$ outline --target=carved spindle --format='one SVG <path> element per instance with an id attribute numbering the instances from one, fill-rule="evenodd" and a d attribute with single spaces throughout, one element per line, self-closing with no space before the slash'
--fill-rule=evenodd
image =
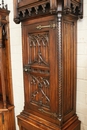
<path id="1" fill-rule="evenodd" d="M 46 10 L 46 4 L 44 4 L 42 5 L 43 11 L 44 14 Z"/>
<path id="2" fill-rule="evenodd" d="M 28 9 L 29 15 L 30 17 L 31 15 L 32 8 L 30 8 Z"/>
<path id="3" fill-rule="evenodd" d="M 37 6 L 36 5 L 35 10 L 36 12 L 34 13 L 38 14 L 38 11 L 39 7 Z"/>
<path id="4" fill-rule="evenodd" d="M 22 11 L 23 17 L 25 17 L 25 10 Z"/>
<path id="5" fill-rule="evenodd" d="M 76 5 L 71 4 L 72 13 L 74 13 L 75 15 L 76 9 Z"/>

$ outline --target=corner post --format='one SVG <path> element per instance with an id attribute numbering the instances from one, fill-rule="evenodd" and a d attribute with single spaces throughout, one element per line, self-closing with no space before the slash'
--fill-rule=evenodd
<path id="1" fill-rule="evenodd" d="M 62 0 L 59 0 L 58 4 L 57 15 L 57 42 L 58 40 L 57 45 L 57 51 L 58 59 L 57 57 L 58 61 L 58 80 L 59 78 L 58 82 L 59 80 L 58 86 L 58 90 L 59 90 L 58 94 L 59 100 L 59 109 L 57 110 L 59 110 L 58 114 L 58 118 L 60 127 L 61 127 L 63 120 L 63 111 L 62 113 L 63 102 L 62 104 L 63 100 L 62 96 L 63 94 L 62 93 L 63 89 L 62 82 L 62 67 L 63 69 L 62 60 L 62 14 L 63 2 L 60 1 Z"/>

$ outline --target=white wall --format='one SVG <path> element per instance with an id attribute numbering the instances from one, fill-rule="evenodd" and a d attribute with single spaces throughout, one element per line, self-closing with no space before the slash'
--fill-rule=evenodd
<path id="1" fill-rule="evenodd" d="M 21 24 L 18 24 L 18 25 L 13 22 L 13 0 L 7 0 L 8 5 L 8 9 L 11 11 L 10 14 L 10 36 L 11 52 L 11 59 L 12 69 L 13 87 L 14 99 L 15 111 L 15 115 L 16 117 L 23 109 L 24 101 L 24 97 L 23 82 L 23 76 L 22 61 L 22 44 L 20 43 L 22 43 L 21 39 L 22 41 L 21 36 Z M 16 125 L 17 129 L 15 130 L 19 130 L 18 126 Z M 16 119 L 16 123 L 17 125 L 17 118 L 15 117 Z"/>
<path id="2" fill-rule="evenodd" d="M 84 19 L 78 21 L 78 42 L 77 47 L 78 45 L 77 58 L 77 113 L 81 122 L 81 130 L 87 130 L 87 0 L 84 0 Z M 23 110 L 24 99 L 23 88 L 23 78 L 22 61 L 22 57 L 21 34 L 21 26 L 20 24 L 18 25 L 13 22 L 13 1 L 11 0 L 5 0 L 7 1 L 9 10 L 11 11 L 10 16 L 10 31 L 11 55 L 12 72 L 13 82 L 13 88 L 14 96 L 15 112 L 16 116 Z M 17 125 L 17 130 L 19 130 L 18 127 Z M 16 117 L 16 122 L 17 122 L 17 118 Z"/>
<path id="3" fill-rule="evenodd" d="M 77 43 L 78 41 L 77 47 L 78 51 L 77 52 L 77 113 L 79 117 L 79 118 L 81 121 L 81 130 L 87 130 L 87 0 L 84 0 L 84 17 L 83 19 L 78 21 L 78 37 L 77 41 L 78 39 Z"/>

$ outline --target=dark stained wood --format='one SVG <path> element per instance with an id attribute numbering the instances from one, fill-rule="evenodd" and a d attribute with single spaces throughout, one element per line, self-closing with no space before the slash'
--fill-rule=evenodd
<path id="1" fill-rule="evenodd" d="M 17 118 L 19 127 L 20 130 L 29 130 L 27 129 L 34 130 L 80 130 L 80 122 L 76 114 L 76 64 L 77 42 L 77 22 L 78 18 L 82 18 L 82 1 L 78 0 L 57 0 L 59 1 L 53 0 L 47 0 L 35 1 L 27 0 L 18 2 L 17 16 L 18 14 L 19 19 L 22 24 L 22 45 L 23 59 L 24 91 L 25 100 L 24 109 Z"/>
<path id="2" fill-rule="evenodd" d="M 9 27 L 9 14 L 10 12 L 4 8 L 0 8 L 0 130 L 15 130 L 15 126 L 14 111 L 13 93 L 12 87 L 12 83 L 11 66 L 10 49 L 10 44 Z"/>

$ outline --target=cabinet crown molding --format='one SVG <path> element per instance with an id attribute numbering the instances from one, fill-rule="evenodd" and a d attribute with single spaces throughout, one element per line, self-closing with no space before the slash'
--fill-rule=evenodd
<path id="1" fill-rule="evenodd" d="M 57 15 L 57 14 L 60 10 L 62 14 L 65 15 L 70 15 L 79 18 L 83 18 L 83 0 L 58 0 L 60 1 L 54 0 L 31 0 L 33 1 L 29 0 L 25 0 L 21 1 L 21 0 L 18 2 L 18 0 L 14 0 L 14 22 L 18 24 L 19 23 L 27 19 L 30 19 L 42 16 L 49 15 Z"/>

